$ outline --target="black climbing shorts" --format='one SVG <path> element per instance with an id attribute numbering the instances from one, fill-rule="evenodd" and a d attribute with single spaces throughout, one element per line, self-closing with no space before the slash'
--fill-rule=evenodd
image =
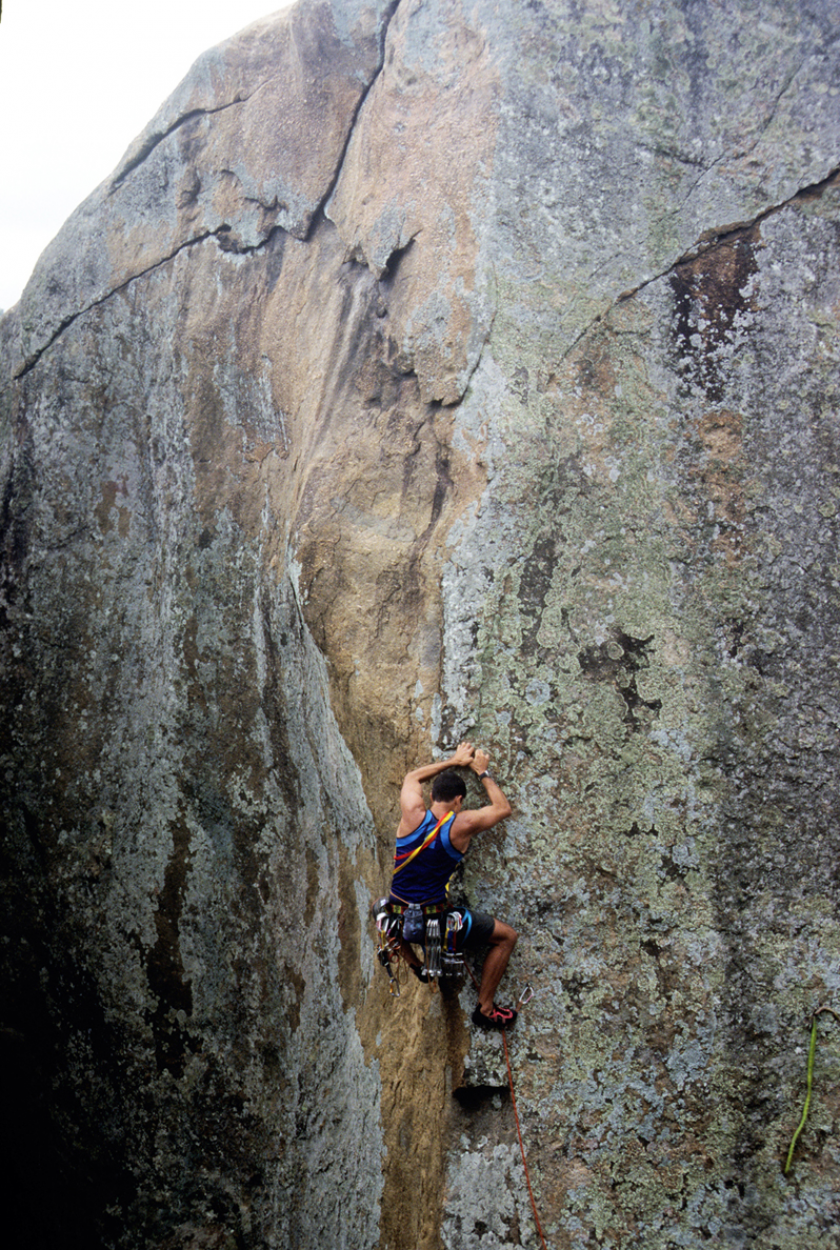
<path id="1" fill-rule="evenodd" d="M 456 947 L 457 951 L 468 950 L 488 943 L 492 935 L 496 920 L 488 914 L 462 907 L 452 907 L 449 911 L 459 913 L 462 918 L 462 927 L 458 932 Z"/>

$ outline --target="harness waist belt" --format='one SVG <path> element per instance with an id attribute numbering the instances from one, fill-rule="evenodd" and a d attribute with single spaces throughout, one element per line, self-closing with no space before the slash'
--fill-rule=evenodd
<path id="1" fill-rule="evenodd" d="M 452 905 L 449 902 L 421 904 L 413 904 L 398 902 L 391 898 L 389 902 L 392 913 L 396 915 L 403 915 L 407 910 L 409 906 L 419 906 L 424 916 L 431 916 L 440 915 L 452 909 Z"/>

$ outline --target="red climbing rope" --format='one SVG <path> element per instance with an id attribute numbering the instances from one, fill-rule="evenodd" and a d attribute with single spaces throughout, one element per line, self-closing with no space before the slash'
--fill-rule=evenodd
<path id="1" fill-rule="evenodd" d="M 504 1047 L 512 1102 L 515 1118 L 526 1182 L 536 1226 L 544 1250 L 548 1249 L 538 1213 L 530 1179 L 518 1113 L 508 1046 L 505 1030 L 501 1030 L 502 1039 Z"/>
<path id="2" fill-rule="evenodd" d="M 518 1114 L 512 1071 L 506 1034 L 506 1030 L 502 1029 L 501 1034 L 504 1048 L 510 1091 L 524 1171 L 536 1227 L 544 1250 L 548 1250 L 547 1245 L 537 1209 L 530 1178 Z M 522 1008 L 534 994 L 527 986 L 516 1006 Z M 479 983 L 469 963 L 465 960 L 465 965 L 475 988 L 478 992 Z"/>

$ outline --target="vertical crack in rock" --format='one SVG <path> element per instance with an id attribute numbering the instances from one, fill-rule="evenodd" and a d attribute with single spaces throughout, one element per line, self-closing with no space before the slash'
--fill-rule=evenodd
<path id="1" fill-rule="evenodd" d="M 181 816 L 172 827 L 172 853 L 167 864 L 155 918 L 156 943 L 149 953 L 147 971 L 150 989 L 157 999 L 157 1006 L 151 1017 L 158 1070 L 166 1069 L 175 1077 L 183 1074 L 186 1044 L 185 1021 L 192 1013 L 192 993 L 189 981 L 185 977 L 180 945 L 180 926 L 190 854 L 189 832 L 186 820 Z"/>
<path id="2" fill-rule="evenodd" d="M 309 238 L 314 230 L 317 218 L 326 215 L 326 209 L 339 181 L 359 117 L 370 94 L 382 71 L 384 65 L 386 42 L 391 23 L 400 5 L 400 0 L 393 0 L 383 16 L 383 27 L 380 42 L 380 53 L 379 62 L 374 73 L 356 105 L 343 147 L 335 168 L 333 177 L 320 202 L 318 210 L 313 216 L 307 236 Z"/>

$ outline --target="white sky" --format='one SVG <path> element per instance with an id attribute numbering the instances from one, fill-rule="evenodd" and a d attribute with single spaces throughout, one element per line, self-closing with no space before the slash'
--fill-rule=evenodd
<path id="1" fill-rule="evenodd" d="M 112 172 L 129 146 L 201 53 L 259 18 L 288 6 L 288 0 L 29 0 L 3 0 L 0 27 L 0 309 L 11 307 L 19 298 L 39 256 L 76 206 Z"/>

